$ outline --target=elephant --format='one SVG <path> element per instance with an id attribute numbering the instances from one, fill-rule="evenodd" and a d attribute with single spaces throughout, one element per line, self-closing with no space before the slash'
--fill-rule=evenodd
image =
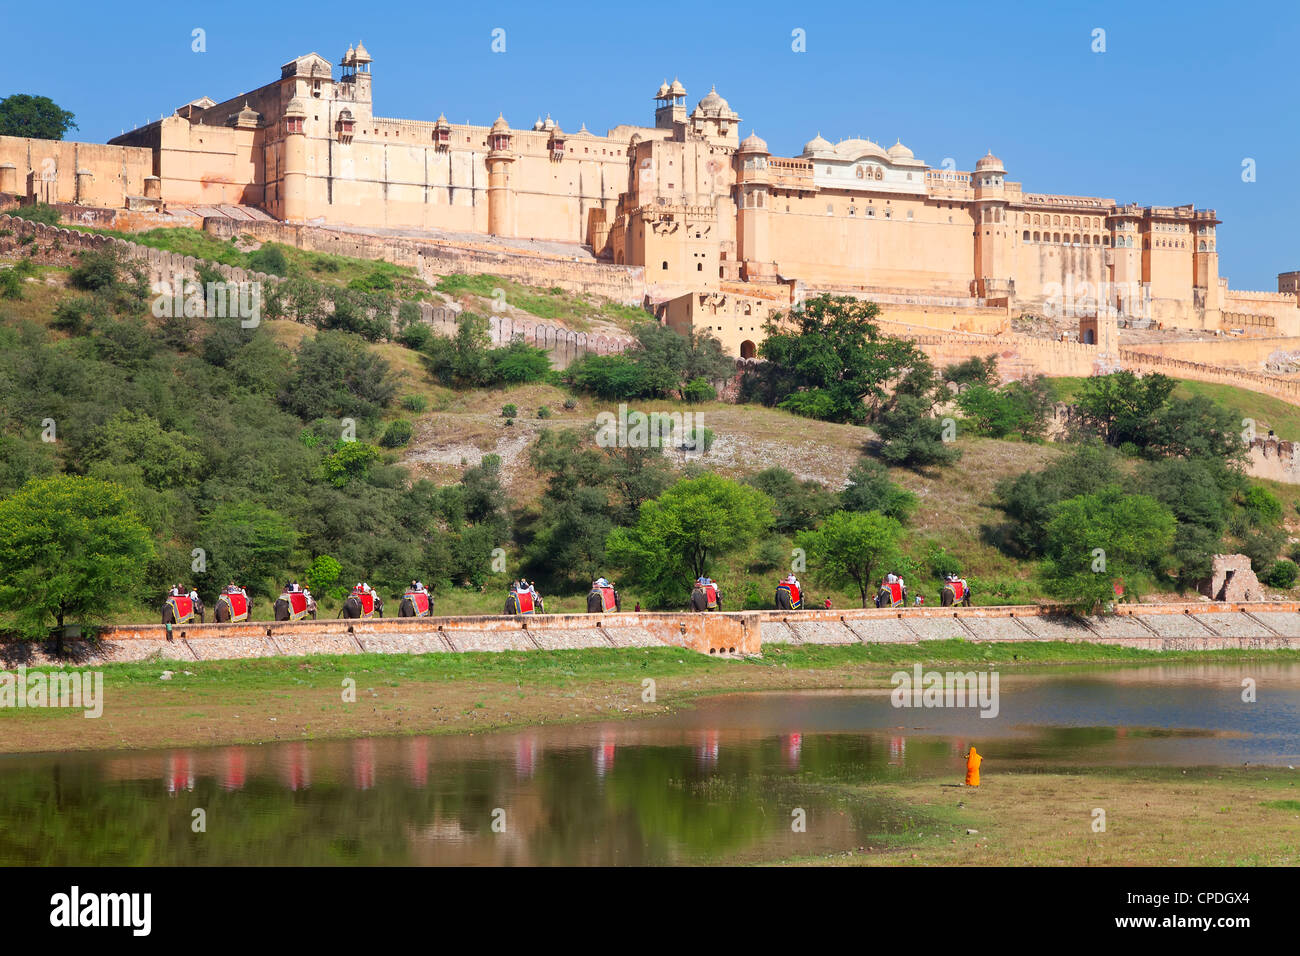
<path id="1" fill-rule="evenodd" d="M 587 613 L 605 613 L 604 600 L 600 589 L 593 588 L 587 597 Z M 616 612 L 621 612 L 621 596 L 617 590 L 610 588 L 613 592 Z"/>
<path id="2" fill-rule="evenodd" d="M 170 601 L 166 601 L 162 608 L 162 619 L 161 623 L 164 625 L 174 625 L 179 623 L 176 619 L 175 612 Z M 193 603 L 194 612 L 199 616 L 200 623 L 205 623 L 204 616 L 205 609 L 201 600 L 195 600 Z"/>
<path id="3" fill-rule="evenodd" d="M 710 609 L 708 597 L 703 588 L 696 586 L 692 592 L 690 602 L 692 611 L 706 612 L 711 610 L 716 612 L 721 610 L 722 599 L 720 590 L 715 590 L 715 606 Z"/>
<path id="4" fill-rule="evenodd" d="M 898 603 L 894 602 L 893 594 L 888 586 L 882 585 L 877 594 L 875 600 L 875 607 L 880 608 L 902 606 L 906 606 L 908 602 L 908 591 L 904 588 L 900 589 L 901 599 Z"/>
<path id="5" fill-rule="evenodd" d="M 967 607 L 971 607 L 971 592 L 968 586 L 963 588 L 963 595 L 959 601 L 956 596 L 956 589 L 951 581 L 943 585 L 940 595 L 940 601 L 942 606 L 947 607 L 957 605 Z"/>
<path id="6" fill-rule="evenodd" d="M 775 594 L 775 604 L 777 609 L 782 610 L 789 610 L 802 609 L 802 599 L 797 603 L 793 601 L 789 586 L 778 585 Z"/>
<path id="7" fill-rule="evenodd" d="M 352 594 L 345 599 L 339 616 L 346 619 L 357 619 L 362 617 L 364 607 L 358 595 Z M 374 614 L 380 618 L 383 618 L 383 601 L 376 593 L 373 597 Z"/>
<path id="8" fill-rule="evenodd" d="M 504 614 L 509 615 L 517 615 L 523 613 L 545 613 L 543 601 L 540 596 L 535 597 L 533 611 L 529 612 L 521 612 L 517 593 L 511 592 L 506 599 L 504 609 Z"/>
<path id="9" fill-rule="evenodd" d="M 399 617 L 416 617 L 420 616 L 414 603 L 409 595 L 403 595 L 399 608 Z M 432 614 L 434 607 L 434 601 L 432 595 L 428 595 L 428 614 Z"/>
<path id="10" fill-rule="evenodd" d="M 293 616 L 288 596 L 282 595 L 274 602 L 273 611 L 274 620 L 279 622 L 284 621 L 290 621 Z M 307 614 L 311 619 L 315 620 L 317 615 L 316 603 L 312 602 L 308 605 Z"/>

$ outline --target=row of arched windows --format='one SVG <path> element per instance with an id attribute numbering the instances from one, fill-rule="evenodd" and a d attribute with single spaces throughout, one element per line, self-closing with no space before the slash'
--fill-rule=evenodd
<path id="1" fill-rule="evenodd" d="M 1025 225 L 1034 225 L 1071 226 L 1089 228 L 1101 228 L 1102 224 L 1101 219 L 1097 217 L 1061 215 L 1057 214 L 1031 214 L 1025 213 L 1023 216 Z"/>
<path id="2" fill-rule="evenodd" d="M 1062 243 L 1087 246 L 1091 245 L 1102 246 L 1109 246 L 1109 236 L 1101 236 L 1077 233 L 1073 234 L 1056 232 L 1052 233 L 1046 232 L 1033 231 L 1031 236 L 1031 230 L 1023 230 L 1022 241 L 1028 242 L 1053 243 Z M 1117 245 L 1121 244 L 1117 240 Z"/>

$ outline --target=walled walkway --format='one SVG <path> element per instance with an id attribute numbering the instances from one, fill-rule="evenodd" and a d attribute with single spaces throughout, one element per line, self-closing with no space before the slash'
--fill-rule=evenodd
<path id="1" fill-rule="evenodd" d="M 528 617 L 474 616 L 281 623 L 211 624 L 175 627 L 170 640 L 161 624 L 108 628 L 99 643 L 71 642 L 68 650 L 79 663 L 98 663 L 155 660 L 175 662 L 320 654 L 393 653 L 447 653 L 673 646 L 732 659 L 760 653 L 764 645 L 851 645 L 959 639 L 975 642 L 1036 641 L 1080 642 L 1159 650 L 1300 648 L 1300 602 L 1134 605 L 1106 617 L 1075 617 L 1037 606 L 732 612 L 705 614 L 676 613 L 560 614 Z M 7 666 L 46 666 L 55 662 L 30 644 L 0 645 L 0 660 Z"/>

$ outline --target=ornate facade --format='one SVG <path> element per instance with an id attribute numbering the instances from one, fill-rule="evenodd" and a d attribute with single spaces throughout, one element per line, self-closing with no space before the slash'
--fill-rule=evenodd
<path id="1" fill-rule="evenodd" d="M 1026 191 L 990 151 L 968 172 L 928 165 L 900 142 L 886 148 L 868 139 L 810 139 L 797 157 L 774 156 L 756 134 L 740 139 L 740 117 L 715 90 L 688 109 L 686 89 L 676 79 L 654 92 L 654 125 L 621 125 L 598 137 L 583 127 L 568 133 L 548 116 L 523 129 L 500 116 L 490 126 L 382 118 L 372 111 L 372 57 L 362 44 L 348 48 L 337 68 L 315 52 L 289 61 L 275 81 L 217 104 L 205 97 L 112 141 L 116 146 L 150 150 L 162 203 L 255 205 L 281 221 L 454 233 L 587 244 L 602 260 L 644 267 L 647 298 L 661 317 L 682 329 L 707 327 L 737 354 L 753 353 L 765 315 L 804 294 L 826 289 L 873 298 L 897 322 L 971 331 L 997 330 L 1022 313 L 1084 317 L 1099 312 L 1179 328 L 1300 335 L 1296 291 L 1232 292 L 1219 274 L 1215 212 L 1192 207 L 1121 204 L 1111 199 Z"/>

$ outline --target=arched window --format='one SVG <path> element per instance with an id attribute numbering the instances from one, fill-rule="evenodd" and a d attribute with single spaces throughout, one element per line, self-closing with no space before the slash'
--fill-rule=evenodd
<path id="1" fill-rule="evenodd" d="M 662 270 L 667 272 L 668 268 L 668 263 L 665 259 L 663 262 L 662 260 Z"/>
<path id="2" fill-rule="evenodd" d="M 1041 239 L 1040 232 L 1036 231 L 1033 234 L 1033 241 L 1038 243 Z"/>
<path id="3" fill-rule="evenodd" d="M 1027 229 L 1023 233 L 1023 241 L 1029 242 L 1030 238 L 1030 233 Z"/>
<path id="4" fill-rule="evenodd" d="M 754 341 L 746 340 L 740 344 L 740 354 L 741 358 L 750 359 L 754 358 L 756 354 L 756 347 Z"/>

